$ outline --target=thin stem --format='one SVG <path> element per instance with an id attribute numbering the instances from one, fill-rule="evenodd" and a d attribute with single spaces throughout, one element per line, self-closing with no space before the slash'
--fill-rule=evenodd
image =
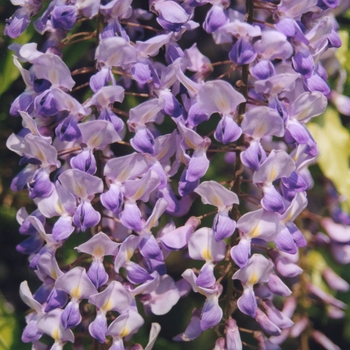
<path id="1" fill-rule="evenodd" d="M 74 147 L 72 148 L 56 152 L 58 153 L 58 157 L 65 155 L 81 150 L 81 147 Z"/>
<path id="2" fill-rule="evenodd" d="M 117 143 L 123 145 L 131 146 L 131 144 L 127 142 L 120 140 L 115 143 Z"/>
<path id="3" fill-rule="evenodd" d="M 79 263 L 85 261 L 91 261 L 91 256 L 87 255 L 88 254 L 83 254 L 74 261 L 71 263 L 67 265 L 62 267 L 62 269 L 66 269 L 68 268 L 70 269 Z"/>
<path id="4" fill-rule="evenodd" d="M 230 317 L 237 307 L 234 297 L 234 292 L 235 290 L 232 278 L 234 269 L 230 268 L 226 276 L 227 286 L 226 296 L 227 294 L 226 304 L 224 312 L 226 319 Z M 241 149 L 236 150 L 236 159 L 233 171 L 233 177 L 229 187 L 230 191 L 231 189 L 239 195 L 241 187 L 241 175 L 244 169 L 240 156 Z M 246 100 L 248 99 L 248 87 L 249 65 L 243 65 L 242 70 L 241 91 Z M 251 24 L 253 19 L 254 5 L 252 0 L 246 0 L 246 21 Z M 232 208 L 230 216 L 236 221 L 240 218 L 240 214 L 237 203 Z M 238 234 L 236 229 L 230 239 L 230 243 L 227 247 L 227 251 L 231 250 L 231 247 L 236 245 Z M 239 113 L 237 122 L 240 124 L 246 109 L 246 102 L 239 105 Z M 244 138 L 242 135 L 237 142 L 237 147 L 240 147 L 244 145 Z"/>
<path id="5" fill-rule="evenodd" d="M 103 179 L 104 175 L 104 165 L 105 163 L 103 159 L 103 154 L 101 150 L 95 150 L 96 168 L 96 176 L 97 176 L 101 179 Z M 104 208 L 101 201 L 99 196 L 99 201 L 96 203 L 95 208 L 99 213 L 103 213 Z M 95 228 L 97 233 L 102 231 L 102 219 L 98 224 L 94 226 L 94 230 Z"/>
<path id="6" fill-rule="evenodd" d="M 250 203 L 256 206 L 260 206 L 260 202 L 256 202 L 248 198 L 246 199 L 245 200 L 245 201 Z"/>
<path id="7" fill-rule="evenodd" d="M 201 220 L 206 217 L 213 215 L 217 213 L 217 211 L 214 211 L 207 213 L 200 216 L 197 216 L 197 219 Z"/>
<path id="8" fill-rule="evenodd" d="M 255 331 L 248 329 L 240 327 L 238 327 L 239 330 L 246 333 L 254 334 L 255 332 Z"/>
<path id="9" fill-rule="evenodd" d="M 147 25 L 139 24 L 141 23 L 136 23 L 125 21 L 121 21 L 121 24 L 133 27 L 137 27 L 146 29 L 152 31 L 153 31 L 157 33 L 161 32 L 161 30 L 155 28 Z"/>
<path id="10" fill-rule="evenodd" d="M 242 197 L 246 197 L 245 200 L 247 200 L 247 198 L 252 199 L 250 200 L 255 199 L 257 203 L 260 203 L 261 199 L 260 197 L 254 196 L 254 195 L 241 192 L 240 194 L 239 192 L 239 196 Z M 250 182 L 252 181 L 250 180 L 244 180 Z"/>
<path id="11" fill-rule="evenodd" d="M 150 96 L 150 95 L 146 93 L 142 93 L 132 92 L 125 91 L 124 94 L 127 95 L 140 97 L 149 98 Z"/>
<path id="12" fill-rule="evenodd" d="M 221 79 L 225 77 L 226 76 L 231 74 L 231 72 L 235 71 L 237 67 L 235 64 L 232 64 L 228 70 L 219 76 L 218 75 L 217 79 Z"/>
<path id="13" fill-rule="evenodd" d="M 217 283 L 220 283 L 223 278 L 228 274 L 232 267 L 232 263 L 230 262 L 229 262 L 224 271 L 222 275 L 217 279 Z"/>
<path id="14" fill-rule="evenodd" d="M 247 100 L 248 98 L 248 83 L 249 69 L 249 65 L 243 65 L 242 68 L 242 77 L 241 81 L 242 81 L 240 89 L 240 91 Z M 246 102 L 239 104 L 239 125 L 241 122 L 246 109 Z"/>
<path id="15" fill-rule="evenodd" d="M 230 60 L 225 60 L 227 61 L 221 61 L 213 63 L 211 63 L 212 68 L 213 67 L 226 64 L 230 64 L 234 63 Z"/>
<path id="16" fill-rule="evenodd" d="M 85 83 L 80 85 L 72 89 L 72 92 L 74 92 L 83 88 L 89 86 L 90 83 L 88 82 Z"/>
<path id="17" fill-rule="evenodd" d="M 300 216 L 304 218 L 308 218 L 312 220 L 314 220 L 318 222 L 322 220 L 323 218 L 323 216 L 313 213 L 310 211 L 306 209 L 304 209 L 300 215 Z"/>
<path id="18" fill-rule="evenodd" d="M 256 350 L 260 349 L 257 347 L 242 341 L 242 343 L 243 345 L 252 349 Z"/>
<path id="19" fill-rule="evenodd" d="M 95 67 L 83 67 L 85 68 L 80 68 L 75 70 L 71 72 L 72 77 L 73 76 L 77 75 L 82 74 L 90 73 L 95 71 Z"/>
<path id="20" fill-rule="evenodd" d="M 70 36 L 66 38 L 61 41 L 61 44 L 66 44 L 70 42 L 71 40 L 81 36 L 85 36 L 89 37 L 93 35 L 97 35 L 96 34 L 95 30 L 94 32 L 82 32 L 73 34 Z"/>
<path id="21" fill-rule="evenodd" d="M 67 42 L 63 42 L 60 44 L 60 48 L 66 47 L 80 42 L 89 40 L 95 37 L 96 37 L 96 30 L 95 32 L 89 33 L 89 32 L 73 34 L 71 37 L 67 38 L 68 40 Z M 69 40 L 73 37 L 78 36 L 82 36 L 80 35 L 88 33 L 90 34 L 83 37 L 83 38 L 71 41 Z"/>
<path id="22" fill-rule="evenodd" d="M 229 318 L 235 310 L 237 308 L 236 303 L 234 300 L 234 287 L 232 278 L 233 274 L 232 264 L 231 262 L 227 265 L 231 267 L 227 270 L 226 277 L 227 284 L 226 297 L 227 295 L 225 309 L 224 313 L 225 319 L 229 319 Z"/>
<path id="23" fill-rule="evenodd" d="M 107 215 L 103 215 L 104 218 L 107 218 L 119 223 L 120 223 L 122 222 L 118 219 L 114 217 Z"/>
<path id="24" fill-rule="evenodd" d="M 96 24 L 96 33 L 97 31 L 96 40 L 96 44 L 98 47 L 99 43 L 100 34 L 103 29 L 103 25 L 104 19 L 100 11 L 97 17 Z"/>
<path id="25" fill-rule="evenodd" d="M 129 114 L 126 112 L 116 108 L 113 108 L 113 112 L 117 113 L 128 118 L 129 118 Z"/>
<path id="26" fill-rule="evenodd" d="M 115 74 L 125 76 L 131 78 L 132 78 L 132 75 L 128 73 L 115 69 L 112 69 L 112 72 Z"/>

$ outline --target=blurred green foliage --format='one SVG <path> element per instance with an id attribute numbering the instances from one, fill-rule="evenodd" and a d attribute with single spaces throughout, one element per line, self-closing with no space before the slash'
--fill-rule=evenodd
<path id="1" fill-rule="evenodd" d="M 343 126 L 339 114 L 335 109 L 328 107 L 324 114 L 314 119 L 315 121 L 308 123 L 308 129 L 317 143 L 319 152 L 317 162 L 324 175 L 332 181 L 340 195 L 346 199 L 343 203 L 343 209 L 350 213 L 350 170 L 349 166 L 350 148 L 350 134 L 347 128 Z"/>

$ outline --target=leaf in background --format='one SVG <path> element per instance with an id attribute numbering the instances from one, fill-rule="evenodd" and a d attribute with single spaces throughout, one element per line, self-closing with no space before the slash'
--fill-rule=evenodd
<path id="1" fill-rule="evenodd" d="M 349 60 L 350 56 L 350 52 L 348 51 L 349 33 L 347 30 L 340 30 L 339 33 L 338 33 L 342 42 L 342 46 L 336 50 L 335 55 L 342 67 L 348 70 L 349 70 L 350 64 Z"/>
<path id="2" fill-rule="evenodd" d="M 328 265 L 322 253 L 315 250 L 313 250 L 308 253 L 307 258 L 307 265 L 310 270 L 309 274 L 310 272 L 311 283 L 328 293 L 330 292 L 330 290 L 327 285 L 324 281 L 322 277 L 322 273 L 323 271 Z"/>
<path id="3" fill-rule="evenodd" d="M 14 52 L 10 50 L 6 49 L 4 53 L 0 57 L 0 96 L 5 92 L 6 92 L 13 82 L 19 77 L 20 73 L 16 66 L 14 65 L 13 60 L 13 56 Z M 13 40 L 6 38 L 7 43 L 6 47 L 12 43 L 24 44 L 30 42 L 35 33 L 33 26 L 29 26 L 25 32 L 21 36 L 15 40 Z"/>
<path id="4" fill-rule="evenodd" d="M 324 175 L 332 181 L 340 195 L 344 196 L 345 200 L 342 204 L 345 211 L 350 212 L 350 172 L 349 167 L 350 145 L 350 133 L 342 124 L 338 113 L 333 108 L 328 107 L 324 114 L 316 119 L 316 121 L 308 123 L 308 128 L 311 134 L 317 143 L 319 154 L 317 160 L 319 166 Z"/>
<path id="5" fill-rule="evenodd" d="M 13 342 L 14 338 L 14 331 L 17 325 L 16 319 L 14 315 L 13 307 L 8 303 L 2 295 L 0 295 L 0 350 L 8 350 L 11 346 Z"/>

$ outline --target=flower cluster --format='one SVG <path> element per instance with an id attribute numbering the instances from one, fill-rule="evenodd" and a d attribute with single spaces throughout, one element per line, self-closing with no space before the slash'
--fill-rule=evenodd
<path id="1" fill-rule="evenodd" d="M 214 349 L 242 349 L 239 321 L 241 312 L 256 321 L 254 336 L 260 349 L 277 349 L 289 337 L 298 338 L 306 327 L 315 340 L 329 349 L 330 339 L 315 329 L 305 315 L 293 315 L 297 305 L 292 290 L 303 270 L 298 251 L 309 242 L 294 222 L 307 205 L 307 191 L 314 184 L 307 167 L 317 156 L 316 143 L 306 127 L 308 121 L 324 112 L 331 93 L 322 59 L 327 50 L 341 45 L 332 11 L 338 1 L 317 0 L 303 1 L 247 1 L 230 4 L 230 0 L 150 0 L 148 10 L 133 4 L 131 0 L 91 1 L 50 1 L 42 11 L 40 0 L 12 1 L 20 7 L 6 24 L 5 33 L 13 38 L 19 37 L 35 16 L 34 26 L 46 39 L 39 48 L 35 43 L 13 44 L 14 61 L 26 85 L 25 91 L 12 102 L 10 115 L 22 117 L 23 131 L 8 138 L 7 146 L 19 155 L 24 168 L 13 180 L 11 188 L 17 191 L 25 189 L 38 208 L 29 214 L 23 207 L 17 214 L 21 233 L 27 237 L 16 249 L 29 256 L 29 264 L 43 284 L 33 295 L 25 281 L 20 286 L 21 298 L 33 311 L 27 315 L 22 341 L 33 343 L 33 349 L 46 348 L 41 338 L 45 334 L 54 339 L 50 349 L 62 349 L 66 342 L 76 343 L 78 337 L 95 340 L 113 350 L 144 348 L 132 342 L 132 336 L 145 324 L 139 310 L 142 305 L 146 315 L 164 315 L 191 291 L 202 294 L 205 299 L 193 312 L 186 329 L 173 339 L 177 341 L 193 341 L 205 330 L 216 327 L 220 335 Z M 94 40 L 94 62 L 88 67 L 79 67 L 72 73 L 65 62 L 65 47 L 74 52 L 73 44 L 90 40 Z M 304 278 L 306 292 L 330 307 L 334 315 L 341 315 L 345 305 Z M 59 257 L 74 234 L 87 239 L 77 247 L 78 259 L 63 267 Z M 178 279 L 168 273 L 168 263 L 180 251 L 189 266 Z M 321 271 L 331 288 L 344 291 L 349 285 L 326 265 Z M 217 63 L 202 53 L 198 32 L 215 46 Z M 161 326 L 153 322 L 146 350 L 152 349 Z M 321 224 L 327 232 L 339 232 L 331 218 L 324 218 Z M 79 33 L 79 29 L 89 20 L 97 26 L 93 31 Z M 90 74 L 89 79 L 78 87 L 72 76 Z M 274 305 L 275 296 L 285 297 L 282 309 Z M 317 239 L 327 245 L 334 238 L 330 235 Z M 347 231 L 334 241 L 350 240 Z M 201 269 L 196 269 L 193 260 L 202 261 Z M 197 207 L 203 211 L 196 216 Z M 226 67 L 221 75 L 217 70 Z"/>

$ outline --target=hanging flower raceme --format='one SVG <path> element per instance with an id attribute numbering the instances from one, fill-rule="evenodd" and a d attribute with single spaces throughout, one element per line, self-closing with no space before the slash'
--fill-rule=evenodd
<path id="1" fill-rule="evenodd" d="M 306 123 L 326 111 L 328 96 L 347 114 L 343 89 L 347 89 L 340 64 L 333 52 L 341 43 L 333 11 L 338 1 L 254 1 L 202 0 L 151 0 L 148 9 L 131 0 L 91 1 L 61 1 L 11 0 L 18 9 L 5 25 L 4 33 L 14 39 L 24 32 L 35 15 L 34 29 L 46 39 L 39 43 L 12 44 L 13 61 L 24 82 L 24 90 L 11 104 L 10 115 L 21 119 L 23 129 L 7 138 L 7 147 L 19 156 L 22 169 L 12 180 L 11 189 L 17 191 L 27 189 L 33 208 L 30 212 L 23 208 L 16 212 L 21 234 L 26 236 L 16 249 L 29 256 L 29 265 L 39 279 L 39 288 L 32 294 L 26 281 L 20 285 L 20 296 L 32 310 L 27 316 L 21 341 L 33 344 L 33 349 L 62 349 L 68 341 L 74 347 L 100 345 L 115 350 L 152 350 L 161 326 L 148 322 L 153 315 L 170 318 L 180 299 L 185 298 L 182 305 L 194 304 L 193 293 L 203 294 L 204 305 L 196 305 L 183 332 L 174 337 L 173 341 L 193 341 L 208 329 L 216 328 L 208 337 L 208 347 L 217 350 L 251 348 L 278 349 L 289 336 L 303 343 L 310 337 L 327 348 L 338 348 L 318 330 L 312 316 L 299 311 L 313 299 L 325 306 L 330 317 L 344 317 L 345 304 L 333 296 L 332 291 L 347 291 L 349 286 L 315 250 L 321 246 L 326 255 L 329 249 L 338 263 L 348 263 L 350 235 L 347 230 L 350 219 L 340 206 L 338 197 L 325 186 L 310 195 L 314 181 L 307 167 L 317 160 L 317 145 Z M 308 200 L 318 197 L 323 205 L 321 212 L 305 211 Z M 134 344 L 132 339 L 142 339 L 148 324 L 150 328 L 148 344 Z M 252 328 L 252 337 L 240 337 L 248 328 Z M 49 336 L 54 340 L 47 346 Z M 68 250 L 75 246 L 77 253 Z"/>

